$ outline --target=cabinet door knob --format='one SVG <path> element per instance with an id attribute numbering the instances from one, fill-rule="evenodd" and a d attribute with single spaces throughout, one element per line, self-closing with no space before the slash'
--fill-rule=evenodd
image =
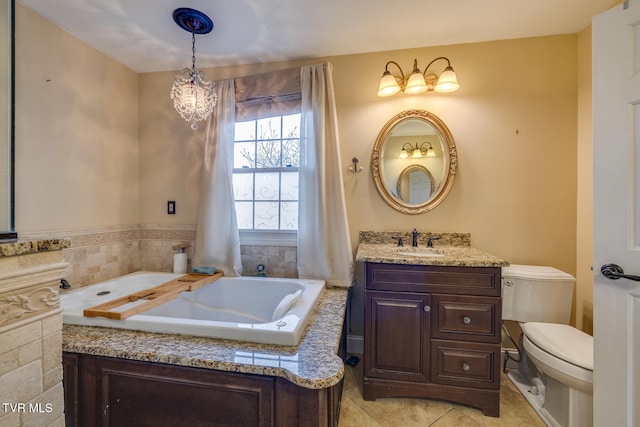
<path id="1" fill-rule="evenodd" d="M 424 307 L 424 311 L 427 312 L 428 312 L 432 309 L 431 308 L 429 305 L 425 305 Z"/>
<path id="2" fill-rule="evenodd" d="M 464 316 L 463 319 L 463 323 L 468 325 L 469 323 L 470 325 L 471 321 L 470 317 Z"/>
<path id="3" fill-rule="evenodd" d="M 465 373 L 466 372 L 470 371 L 470 365 L 465 362 L 463 362 L 462 365 L 462 369 Z"/>

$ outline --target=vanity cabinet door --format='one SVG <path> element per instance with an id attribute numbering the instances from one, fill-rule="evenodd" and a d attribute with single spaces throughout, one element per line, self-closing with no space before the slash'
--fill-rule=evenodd
<path id="1" fill-rule="evenodd" d="M 274 425 L 274 381 L 273 377 L 217 371 L 205 369 L 88 355 L 82 354 L 79 359 L 80 391 L 82 401 L 79 425 L 88 427 L 153 426 L 254 426 L 266 427 Z"/>
<path id="2" fill-rule="evenodd" d="M 417 382 L 425 382 L 429 381 L 430 352 L 429 348 L 430 314 L 430 296 L 426 294 L 373 291 L 365 291 L 366 314 L 365 325 L 365 377 L 393 379 Z"/>

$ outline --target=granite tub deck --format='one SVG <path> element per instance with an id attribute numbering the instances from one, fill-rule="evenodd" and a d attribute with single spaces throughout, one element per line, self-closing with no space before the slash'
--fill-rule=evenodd
<path id="1" fill-rule="evenodd" d="M 348 289 L 328 287 L 324 289 L 312 314 L 301 342 L 298 346 L 281 346 L 171 334 L 154 333 L 88 326 L 63 325 L 63 352 L 109 357 L 231 372 L 253 374 L 285 378 L 295 385 L 310 389 L 323 389 L 338 384 L 344 376 L 344 362 L 337 354 L 341 340 Z"/>
<path id="2" fill-rule="evenodd" d="M 1 243 L 0 246 L 0 257 L 8 257 L 33 254 L 60 250 L 68 248 L 71 246 L 71 239 L 65 238 L 63 239 L 47 239 L 28 241 L 29 240 Z"/>

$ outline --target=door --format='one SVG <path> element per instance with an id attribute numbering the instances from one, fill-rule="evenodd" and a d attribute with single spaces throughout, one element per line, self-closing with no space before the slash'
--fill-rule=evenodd
<path id="1" fill-rule="evenodd" d="M 418 170 L 409 172 L 409 185 L 410 191 L 409 204 L 414 205 L 423 203 L 428 200 L 431 193 L 430 182 L 429 177 L 425 174 L 423 170 Z"/>
<path id="2" fill-rule="evenodd" d="M 619 265 L 627 274 L 640 275 L 640 0 L 632 0 L 625 6 L 619 5 L 593 18 L 593 127 L 594 149 L 594 420 L 594 426 L 640 426 L 640 318 L 640 283 L 626 278 L 608 279 L 601 274 L 601 266 L 611 263 Z"/>
<path id="3" fill-rule="evenodd" d="M 424 382 L 428 381 L 429 365 L 430 298 L 429 294 L 422 294 L 376 291 L 366 290 L 365 295 L 365 361 L 364 372 L 365 377 L 394 379 L 407 381 Z"/>

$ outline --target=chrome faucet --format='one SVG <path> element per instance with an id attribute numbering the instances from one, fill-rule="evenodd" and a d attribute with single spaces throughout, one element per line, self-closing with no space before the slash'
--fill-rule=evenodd
<path id="1" fill-rule="evenodd" d="M 412 234 L 412 247 L 417 247 L 418 245 L 418 237 L 420 233 L 414 227 Z"/>

